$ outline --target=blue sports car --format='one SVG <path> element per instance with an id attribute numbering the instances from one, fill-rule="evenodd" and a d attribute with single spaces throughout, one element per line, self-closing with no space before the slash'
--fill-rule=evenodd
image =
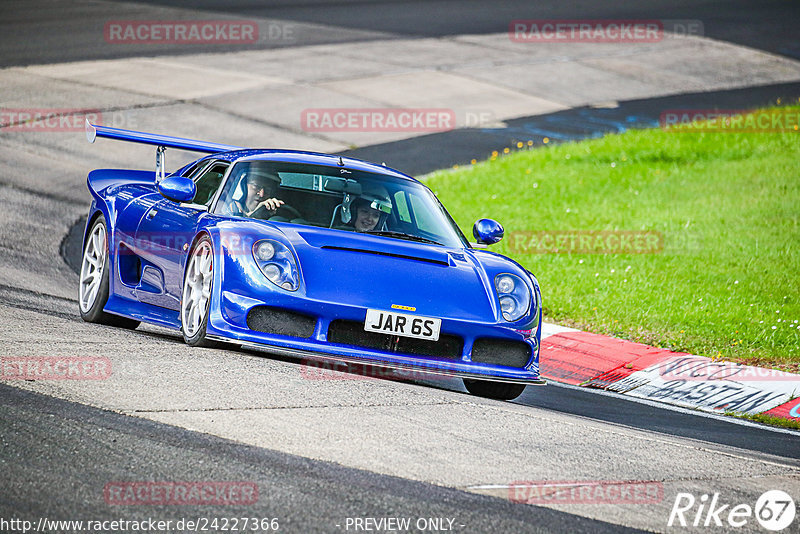
<path id="1" fill-rule="evenodd" d="M 251 149 L 87 124 L 86 135 L 156 145 L 156 171 L 94 169 L 87 177 L 92 199 L 83 242 L 79 294 L 80 314 L 85 321 L 134 328 L 142 321 L 178 330 L 190 346 L 209 346 L 224 343 L 262 347 L 273 353 L 316 360 L 343 362 L 461 377 L 471 394 L 508 400 L 518 397 L 527 384 L 544 384 L 539 375 L 541 300 L 537 279 L 513 260 L 483 249 L 503 237 L 503 226 L 490 219 L 479 219 L 472 230 L 478 244 L 470 244 L 433 193 L 416 179 L 387 167 L 341 156 L 288 150 Z M 164 170 L 167 147 L 208 154 L 167 176 Z"/>

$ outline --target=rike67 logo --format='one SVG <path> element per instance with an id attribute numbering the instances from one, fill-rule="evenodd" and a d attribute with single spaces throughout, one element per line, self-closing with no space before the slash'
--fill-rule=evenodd
<path id="1" fill-rule="evenodd" d="M 791 525 L 795 518 L 796 512 L 795 502 L 789 494 L 780 490 L 769 490 L 761 495 L 757 500 L 754 507 L 744 503 L 734 505 L 721 501 L 719 493 L 715 493 L 711 496 L 704 494 L 697 499 L 692 493 L 678 493 L 674 503 L 667 523 L 668 527 L 678 526 L 685 527 L 724 527 L 727 531 L 731 527 L 738 528 L 743 527 L 755 517 L 761 527 L 770 531 L 780 531 Z"/>

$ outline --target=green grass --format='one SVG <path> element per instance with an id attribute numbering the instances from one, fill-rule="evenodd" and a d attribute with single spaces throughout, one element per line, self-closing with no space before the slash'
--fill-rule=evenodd
<path id="1" fill-rule="evenodd" d="M 542 290 L 546 320 L 678 351 L 794 371 L 800 370 L 800 133 L 678 133 L 656 129 L 632 131 L 591 140 L 517 151 L 466 167 L 436 173 L 425 179 L 469 237 L 474 220 L 487 216 L 499 220 L 506 229 L 506 239 L 490 249 L 513 257 L 537 276 Z M 563 231 L 654 231 L 663 237 L 663 249 L 657 253 L 637 254 L 531 253 L 520 233 Z M 800 113 L 800 105 L 788 109 Z"/>
<path id="2" fill-rule="evenodd" d="M 800 431 L 800 422 L 795 420 L 779 417 L 772 416 L 765 414 L 747 414 L 731 412 L 725 414 L 772 426 L 796 429 Z"/>

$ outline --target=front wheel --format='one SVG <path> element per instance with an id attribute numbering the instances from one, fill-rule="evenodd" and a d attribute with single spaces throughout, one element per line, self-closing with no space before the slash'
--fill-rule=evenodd
<path id="1" fill-rule="evenodd" d="M 212 243 L 208 237 L 202 237 L 195 246 L 190 254 L 185 274 L 181 304 L 181 328 L 185 342 L 191 346 L 208 347 L 217 347 L 221 345 L 206 338 L 214 269 L 214 257 Z"/>
<path id="2" fill-rule="evenodd" d="M 464 378 L 463 381 L 465 386 L 469 393 L 476 396 L 499 400 L 512 400 L 521 395 L 525 388 L 525 384 L 521 384 L 498 382 L 470 379 Z"/>
<path id="3" fill-rule="evenodd" d="M 103 215 L 99 215 L 95 220 L 85 240 L 81 266 L 79 288 L 79 309 L 82 319 L 88 322 L 133 329 L 140 325 L 139 321 L 107 313 L 103 311 L 109 297 L 109 275 L 110 267 L 107 225 Z"/>

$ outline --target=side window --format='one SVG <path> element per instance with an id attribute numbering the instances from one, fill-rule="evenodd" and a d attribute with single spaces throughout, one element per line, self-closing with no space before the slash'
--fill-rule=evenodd
<path id="1" fill-rule="evenodd" d="M 394 198 L 394 203 L 396 207 L 397 211 L 397 216 L 401 222 L 411 223 L 411 219 L 404 191 L 400 190 L 395 193 Z"/>
<path id="2" fill-rule="evenodd" d="M 425 205 L 424 201 L 414 194 L 410 194 L 409 196 L 411 207 L 416 218 L 417 226 L 421 231 L 435 233 L 436 227 L 435 222 L 431 220 L 432 216 L 428 211 L 429 207 Z"/>
<path id="3" fill-rule="evenodd" d="M 300 173 L 285 173 L 281 172 L 279 175 L 281 179 L 281 185 L 285 187 L 290 187 L 299 189 L 312 190 L 314 189 L 315 181 L 313 175 Z"/>
<path id="4" fill-rule="evenodd" d="M 205 172 L 195 180 L 196 188 L 196 194 L 193 200 L 193 204 L 205 205 L 209 204 L 220 185 L 223 177 L 229 165 L 228 163 L 217 163 L 211 165 Z"/>
<path id="5" fill-rule="evenodd" d="M 186 177 L 190 177 L 197 171 L 209 162 L 206 160 L 202 160 L 188 167 L 180 176 Z"/>
<path id="6" fill-rule="evenodd" d="M 331 177 L 328 176 L 304 173 L 300 173 L 280 172 L 279 175 L 281 179 L 281 186 L 286 187 L 315 191 L 325 191 L 324 186 L 325 182 Z"/>

